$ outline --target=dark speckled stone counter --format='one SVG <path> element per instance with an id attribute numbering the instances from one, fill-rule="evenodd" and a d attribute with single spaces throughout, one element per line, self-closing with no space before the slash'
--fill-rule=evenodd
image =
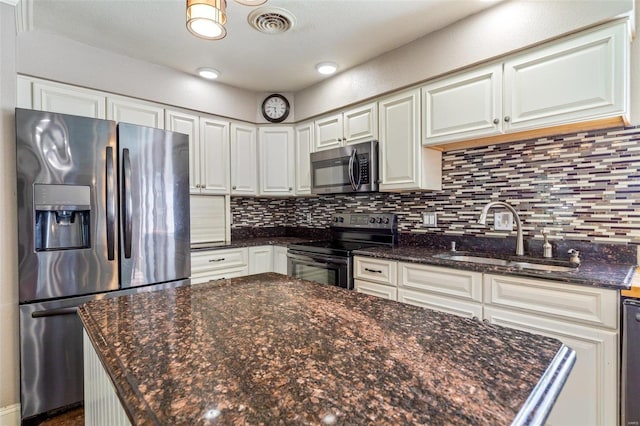
<path id="1" fill-rule="evenodd" d="M 290 237 L 259 237 L 257 238 L 248 238 L 236 239 L 229 242 L 202 243 L 192 244 L 191 251 L 206 250 L 225 249 L 232 248 L 251 247 L 255 246 L 272 245 L 288 246 L 290 244 L 303 243 L 315 240 L 312 238 Z"/>
<path id="2" fill-rule="evenodd" d="M 589 260 L 582 263 L 575 271 L 567 272 L 536 270 L 528 270 L 519 268 L 457 261 L 435 257 L 433 256 L 447 252 L 443 250 L 416 246 L 402 246 L 393 248 L 384 247 L 363 249 L 353 252 L 357 256 L 362 256 L 407 262 L 419 263 L 489 273 L 506 274 L 553 280 L 571 284 L 578 284 L 620 290 L 629 289 L 636 269 L 636 265 L 615 263 Z M 496 258 L 523 260 L 531 259 L 526 257 L 517 257 L 491 253 L 484 256 Z M 471 252 L 467 253 L 476 256 L 483 255 L 482 253 Z M 544 262 L 544 259 L 537 258 L 535 262 Z"/>
<path id="3" fill-rule="evenodd" d="M 93 301 L 80 307 L 79 313 L 88 334 L 116 388 L 127 413 L 134 424 L 443 424 L 529 424 L 543 421 L 575 360 L 575 353 L 556 340 L 331 287 L 270 273 L 167 290 Z"/>

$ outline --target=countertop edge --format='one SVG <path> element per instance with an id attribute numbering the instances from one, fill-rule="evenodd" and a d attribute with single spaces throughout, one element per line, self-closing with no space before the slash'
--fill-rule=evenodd
<path id="1" fill-rule="evenodd" d="M 105 341 L 104 337 L 97 328 L 85 303 L 78 308 L 78 313 L 86 333 L 91 343 L 100 362 L 116 391 L 117 396 L 123 409 L 132 425 L 140 424 L 140 421 L 148 420 L 158 424 L 150 410 L 145 410 L 131 406 L 123 396 L 128 390 L 123 389 L 122 382 L 127 383 L 123 369 L 119 366 L 105 359 L 105 353 L 109 353 L 114 359 L 118 359 L 117 354 L 114 354 L 109 344 Z M 139 401 L 145 401 L 140 395 Z M 134 391 L 133 387 L 129 386 L 129 390 Z"/>
<path id="2" fill-rule="evenodd" d="M 543 425 L 551 411 L 576 361 L 577 356 L 575 351 L 563 344 L 534 389 L 512 422 L 511 426 L 530 425 Z"/>

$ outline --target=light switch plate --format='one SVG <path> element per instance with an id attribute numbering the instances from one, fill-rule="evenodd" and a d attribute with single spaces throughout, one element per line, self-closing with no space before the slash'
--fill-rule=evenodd
<path id="1" fill-rule="evenodd" d="M 427 227 L 437 227 L 437 216 L 436 212 L 423 212 L 423 225 Z"/>
<path id="2" fill-rule="evenodd" d="M 494 230 L 513 231 L 513 214 L 510 212 L 494 212 Z"/>

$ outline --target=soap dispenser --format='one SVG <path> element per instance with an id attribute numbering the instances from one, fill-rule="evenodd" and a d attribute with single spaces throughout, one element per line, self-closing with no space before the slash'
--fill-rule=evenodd
<path id="1" fill-rule="evenodd" d="M 552 258 L 552 247 L 548 240 L 548 234 L 547 230 L 542 232 L 544 240 L 543 245 L 543 257 L 546 258 Z"/>

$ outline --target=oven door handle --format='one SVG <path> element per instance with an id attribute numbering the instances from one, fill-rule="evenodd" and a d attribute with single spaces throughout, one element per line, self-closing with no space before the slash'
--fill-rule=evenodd
<path id="1" fill-rule="evenodd" d="M 295 261 L 309 265 L 313 264 L 334 265 L 348 265 L 348 258 L 341 258 L 327 257 L 319 255 L 312 254 L 288 253 L 287 257 Z"/>

